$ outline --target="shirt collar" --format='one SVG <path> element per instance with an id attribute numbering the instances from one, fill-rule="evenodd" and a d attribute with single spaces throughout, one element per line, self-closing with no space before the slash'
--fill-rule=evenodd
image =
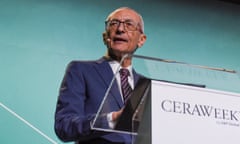
<path id="1" fill-rule="evenodd" d="M 119 62 L 114 60 L 113 61 L 109 61 L 109 63 L 114 73 L 115 73 L 121 69 L 123 67 L 121 66 L 120 66 Z M 133 78 L 133 74 L 132 70 L 133 72 L 132 68 L 133 70 L 132 65 L 131 65 L 127 67 L 124 67 L 129 70 L 130 74 L 130 78 L 134 79 Z"/>

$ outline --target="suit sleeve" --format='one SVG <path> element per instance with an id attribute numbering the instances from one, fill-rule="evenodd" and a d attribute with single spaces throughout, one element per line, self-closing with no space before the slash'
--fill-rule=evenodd
<path id="1" fill-rule="evenodd" d="M 73 62 L 69 64 L 60 88 L 55 115 L 55 131 L 58 137 L 62 140 L 66 142 L 69 141 L 86 140 L 92 138 L 92 136 L 99 136 L 99 132 L 93 131 L 92 131 L 90 127 L 90 123 L 93 119 L 94 118 L 94 114 L 86 114 L 84 110 L 85 101 L 87 97 L 86 87 L 84 78 L 79 67 L 78 68 L 74 62 Z"/>

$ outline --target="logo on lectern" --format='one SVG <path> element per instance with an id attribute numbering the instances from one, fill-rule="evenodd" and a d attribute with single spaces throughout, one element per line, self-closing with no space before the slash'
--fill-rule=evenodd
<path id="1" fill-rule="evenodd" d="M 215 119 L 217 124 L 227 125 L 236 126 L 240 127 L 240 111 L 238 110 L 234 110 L 222 108 L 215 107 L 210 105 L 196 104 L 194 104 L 187 102 L 178 101 L 166 99 L 161 102 L 161 108 L 164 112 L 175 113 L 186 115 L 196 116 L 201 117 L 211 118 Z"/>

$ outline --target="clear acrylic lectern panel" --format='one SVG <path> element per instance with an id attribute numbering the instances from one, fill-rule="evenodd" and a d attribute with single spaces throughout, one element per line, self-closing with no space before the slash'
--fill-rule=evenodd
<path id="1" fill-rule="evenodd" d="M 240 93 L 239 85 L 240 83 L 240 75 L 239 71 L 222 68 L 206 66 L 197 65 L 169 60 L 162 59 L 143 56 L 138 55 L 134 55 L 134 68 L 142 74 L 152 79 L 173 82 L 186 84 L 201 85 L 205 85 L 207 89 L 208 88 L 219 90 L 221 90 Z"/>
<path id="2" fill-rule="evenodd" d="M 232 70 L 228 70 L 223 68 L 219 68 L 196 65 L 179 62 L 168 60 L 137 55 L 133 55 L 133 61 L 134 69 L 139 73 L 145 76 L 147 78 L 140 79 L 135 88 L 132 96 L 128 102 L 125 106 L 121 105 L 121 97 L 113 92 L 119 89 L 118 88 L 115 77 L 112 78 L 112 82 L 110 83 L 103 100 L 101 105 L 92 124 L 92 129 L 97 130 L 109 132 L 115 132 L 129 134 L 137 137 L 136 143 L 146 143 L 150 142 L 151 136 L 150 132 L 149 127 L 151 127 L 151 111 L 147 105 L 150 105 L 150 99 L 151 95 L 150 90 L 151 80 L 157 80 L 165 82 L 173 83 L 192 86 L 201 87 L 232 92 L 240 93 L 239 84 L 240 86 L 240 76 L 238 71 Z M 107 115 L 113 111 L 117 111 L 122 106 L 124 107 L 122 115 L 119 119 L 114 125 L 110 125 L 107 119 Z"/>

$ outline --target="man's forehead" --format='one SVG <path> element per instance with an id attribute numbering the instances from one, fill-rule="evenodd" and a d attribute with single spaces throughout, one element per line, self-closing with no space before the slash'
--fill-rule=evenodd
<path id="1" fill-rule="evenodd" d="M 139 21 L 139 17 L 137 13 L 129 9 L 122 9 L 115 11 L 111 14 L 110 13 L 109 19 L 113 19 L 126 20 L 130 20 Z"/>

